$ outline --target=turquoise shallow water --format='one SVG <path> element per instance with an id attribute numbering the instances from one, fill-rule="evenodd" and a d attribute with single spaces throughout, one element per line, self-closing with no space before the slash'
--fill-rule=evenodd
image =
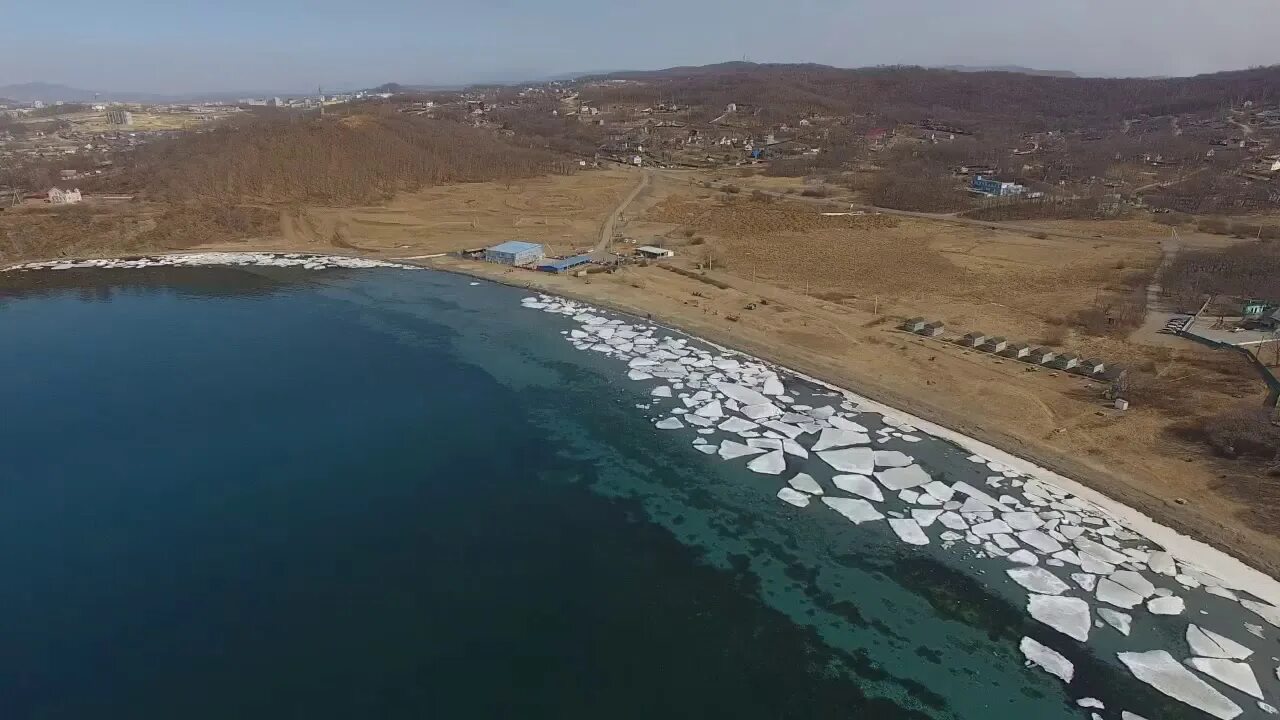
<path id="1" fill-rule="evenodd" d="M 573 349 L 561 336 L 570 321 L 519 308 L 520 291 L 421 270 L 324 271 L 208 268 L 32 273 L 5 288 L 1 301 L 0 450 L 0 690 L 6 717 L 427 717 L 1044 718 L 1089 717 L 1072 703 L 1083 694 L 1146 709 L 1153 718 L 1195 717 L 1083 648 L 1059 648 L 1077 664 L 1073 697 L 1056 678 L 1025 666 L 1017 644 L 1024 635 L 1050 640 L 1054 632 L 1028 618 L 1009 581 L 932 548 L 907 548 L 883 530 L 856 527 L 829 513 L 803 522 L 775 496 L 779 483 L 706 456 L 658 429 L 635 406 L 647 397 L 611 359 Z M 979 477 L 959 449 L 941 444 L 913 451 L 954 480 Z"/>

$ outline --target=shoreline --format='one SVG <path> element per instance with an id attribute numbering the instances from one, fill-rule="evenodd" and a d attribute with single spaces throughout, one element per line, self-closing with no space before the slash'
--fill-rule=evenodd
<path id="1" fill-rule="evenodd" d="M 991 432 L 980 429 L 955 430 L 947 412 L 921 408 L 921 402 L 875 387 L 875 383 L 828 380 L 821 368 L 805 368 L 781 358 L 766 348 L 742 348 L 743 343 L 734 344 L 720 332 L 711 337 L 702 330 L 687 329 L 673 319 L 550 283 L 536 282 L 543 278 L 518 276 L 531 282 L 517 282 L 508 272 L 449 261 L 435 262 L 441 258 L 401 259 L 340 251 L 319 253 L 307 250 L 244 250 L 197 250 L 149 253 L 101 258 L 60 258 L 45 261 L 31 260 L 6 266 L 0 273 L 36 262 L 65 262 L 223 253 L 252 253 L 291 254 L 375 261 L 392 265 L 441 271 L 572 299 L 656 324 L 729 353 L 738 354 L 775 366 L 777 370 L 838 392 L 871 411 L 906 422 L 931 435 L 1008 466 L 1093 503 L 1178 557 L 1215 575 L 1233 587 L 1248 592 L 1273 605 L 1280 606 L 1280 580 L 1236 556 L 1229 542 L 1222 547 L 1196 537 L 1201 532 L 1157 511 L 1169 502 L 1147 494 L 1148 500 L 1113 497 L 1070 475 L 1092 475 L 1093 471 L 1068 467 L 1072 461 L 1045 457 L 1043 453 L 1024 445 L 1017 451 L 1004 450 Z"/>
<path id="2" fill-rule="evenodd" d="M 562 288 L 530 283 L 509 282 L 483 269 L 451 264 L 447 268 L 435 263 L 410 262 L 410 264 L 575 300 L 654 324 L 730 353 L 741 355 L 774 366 L 780 371 L 840 393 L 871 411 L 906 422 L 929 434 L 1053 485 L 1095 504 L 1177 557 L 1201 568 L 1239 589 L 1247 591 L 1280 608 L 1280 579 L 1205 540 L 1197 538 L 1194 530 L 1176 527 L 1177 521 L 1162 522 L 1147 510 L 1111 496 L 1067 475 L 1071 470 L 1039 457 L 1027 458 L 1034 453 L 1016 453 L 1003 449 L 970 431 L 955 430 L 940 420 L 931 420 L 914 410 L 902 409 L 902 405 L 914 406 L 919 404 L 904 398 L 875 398 L 875 391 L 849 389 L 818 374 L 800 370 L 785 362 L 772 359 L 768 354 L 741 349 L 684 328 L 659 315 L 643 316 L 634 309 Z"/>

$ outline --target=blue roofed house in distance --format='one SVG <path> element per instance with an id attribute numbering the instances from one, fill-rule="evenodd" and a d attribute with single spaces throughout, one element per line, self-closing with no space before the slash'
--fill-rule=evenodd
<path id="1" fill-rule="evenodd" d="M 505 242 L 486 249 L 484 259 L 489 262 L 517 266 L 527 266 L 534 265 L 541 261 L 545 254 L 542 244 L 514 240 Z"/>

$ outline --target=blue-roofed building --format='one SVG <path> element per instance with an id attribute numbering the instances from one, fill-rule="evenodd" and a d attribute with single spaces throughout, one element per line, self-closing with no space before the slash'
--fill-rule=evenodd
<path id="1" fill-rule="evenodd" d="M 534 265 L 540 262 L 545 254 L 542 244 L 520 241 L 508 241 L 486 249 L 484 257 L 486 261 L 515 266 L 523 266 Z"/>
<path id="2" fill-rule="evenodd" d="M 589 255 L 583 254 L 566 258 L 558 259 L 548 259 L 538 264 L 537 269 L 545 272 L 560 273 L 576 267 L 590 263 L 592 261 Z"/>
<path id="3" fill-rule="evenodd" d="M 995 197 L 1017 196 L 1025 193 L 1027 187 L 1011 182 L 1003 182 L 978 175 L 971 182 L 971 189 L 980 194 Z"/>

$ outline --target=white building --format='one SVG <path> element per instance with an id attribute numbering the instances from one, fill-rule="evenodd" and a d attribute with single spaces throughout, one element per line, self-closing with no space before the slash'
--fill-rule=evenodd
<path id="1" fill-rule="evenodd" d="M 81 193 L 78 189 L 65 191 L 55 187 L 50 189 L 48 196 L 49 202 L 54 205 L 71 204 L 82 202 L 82 197 Z"/>

